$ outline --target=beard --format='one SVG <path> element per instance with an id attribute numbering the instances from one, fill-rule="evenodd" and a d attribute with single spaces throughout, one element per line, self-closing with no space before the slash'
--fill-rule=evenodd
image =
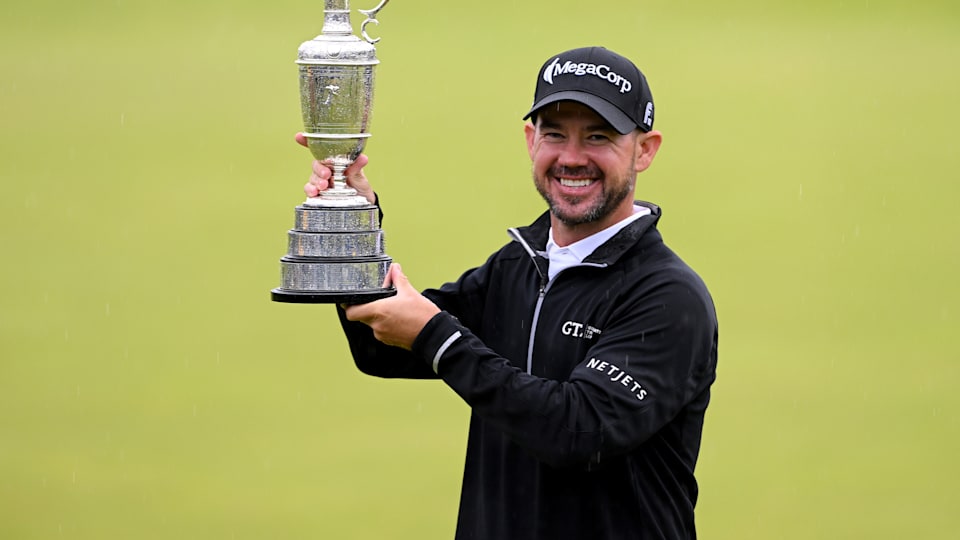
<path id="1" fill-rule="evenodd" d="M 602 190 L 599 197 L 587 208 L 578 212 L 567 211 L 567 207 L 576 206 L 583 202 L 584 197 L 561 197 L 566 204 L 562 204 L 558 196 L 551 195 L 546 188 L 553 181 L 552 178 L 568 176 L 601 178 L 599 170 L 589 167 L 571 168 L 559 166 L 549 168 L 544 178 L 538 178 L 534 172 L 534 183 L 539 193 L 547 203 L 550 211 L 562 224 L 569 226 L 577 226 L 598 221 L 610 214 L 630 195 L 634 188 L 636 173 L 631 166 L 622 176 L 615 178 L 602 177 Z"/>

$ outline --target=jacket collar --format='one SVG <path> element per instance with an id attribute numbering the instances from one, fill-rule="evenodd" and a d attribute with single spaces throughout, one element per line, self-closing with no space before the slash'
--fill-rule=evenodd
<path id="1" fill-rule="evenodd" d="M 643 201 L 635 201 L 635 204 L 649 208 L 652 213 L 638 219 L 627 226 L 598 248 L 584 260 L 584 262 L 613 264 L 631 247 L 637 244 L 644 234 L 657 223 L 663 212 L 658 205 Z M 549 211 L 542 214 L 530 225 L 516 229 L 528 245 L 542 256 L 545 252 L 550 226 L 550 218 Z"/>

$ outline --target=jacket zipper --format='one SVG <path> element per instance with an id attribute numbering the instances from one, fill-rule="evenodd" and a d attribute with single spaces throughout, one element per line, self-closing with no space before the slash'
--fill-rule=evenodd
<path id="1" fill-rule="evenodd" d="M 539 293 L 533 316 L 530 333 L 528 341 L 527 362 L 526 370 L 528 374 L 532 374 L 532 362 L 534 341 L 540 313 L 542 305 L 549 283 L 545 285 L 541 280 L 541 285 L 539 289 Z"/>
<path id="2" fill-rule="evenodd" d="M 538 297 L 534 310 L 528 342 L 528 346 L 526 366 L 526 372 L 532 375 L 532 363 L 534 342 L 542 306 L 547 291 L 560 274 L 571 268 L 587 266 L 601 268 L 608 266 L 606 263 L 581 263 L 562 270 L 551 280 L 541 272 L 539 267 L 536 263 L 536 258 L 538 255 L 520 234 L 516 228 L 509 228 L 509 233 L 514 239 L 518 241 L 532 259 L 536 268 L 540 279 Z"/>
<path id="3" fill-rule="evenodd" d="M 537 271 L 539 278 L 539 287 L 538 298 L 534 310 L 528 342 L 528 347 L 526 363 L 526 371 L 528 374 L 532 373 L 532 360 L 534 340 L 541 308 L 549 284 L 548 279 L 540 270 L 540 268 L 536 261 L 538 256 L 537 252 L 529 245 L 516 228 L 509 228 L 508 232 L 524 249 L 531 258 Z"/>

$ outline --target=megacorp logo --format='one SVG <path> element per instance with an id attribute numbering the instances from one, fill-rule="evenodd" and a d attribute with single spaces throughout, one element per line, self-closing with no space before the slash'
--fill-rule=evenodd
<path id="1" fill-rule="evenodd" d="M 593 75 L 613 85 L 618 87 L 620 93 L 627 93 L 631 91 L 633 86 L 630 80 L 611 70 L 609 66 L 602 64 L 562 62 L 559 56 L 544 69 L 543 80 L 549 84 L 554 84 L 554 78 L 563 75 L 571 75 L 578 76 Z"/>

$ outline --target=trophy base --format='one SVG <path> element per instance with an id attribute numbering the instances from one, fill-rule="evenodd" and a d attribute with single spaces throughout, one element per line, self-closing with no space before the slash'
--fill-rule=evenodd
<path id="1" fill-rule="evenodd" d="M 281 286 L 272 290 L 272 300 L 277 302 L 296 303 L 325 303 L 358 304 L 365 303 L 395 295 L 396 288 L 383 286 L 392 260 L 389 256 L 383 255 L 371 257 L 344 258 L 330 257 L 301 257 L 288 255 L 281 258 Z"/>
<path id="2" fill-rule="evenodd" d="M 396 295 L 398 291 L 394 288 L 366 291 L 294 291 L 276 288 L 271 291 L 271 298 L 273 302 L 319 304 L 344 304 L 353 305 L 366 303 Z"/>

